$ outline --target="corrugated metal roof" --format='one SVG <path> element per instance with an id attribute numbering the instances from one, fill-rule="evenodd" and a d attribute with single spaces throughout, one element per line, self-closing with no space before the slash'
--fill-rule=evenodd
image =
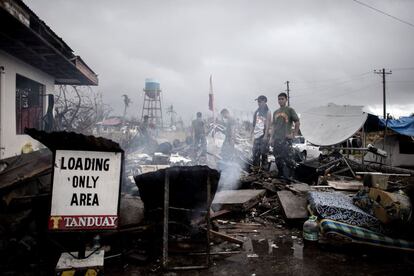
<path id="1" fill-rule="evenodd" d="M 55 84 L 61 84 L 84 85 L 98 85 L 98 79 L 97 74 L 92 71 L 80 57 L 74 55 L 72 49 L 59 37 L 42 21 L 21 1 L 11 1 L 7 6 L 4 1 L 0 1 L 0 49 L 17 58 L 55 77 Z M 21 13 L 29 14 L 29 24 L 23 23 L 26 22 L 18 19 L 21 18 L 9 10 L 10 3 L 17 9 L 21 10 Z"/>
<path id="2" fill-rule="evenodd" d="M 122 124 L 122 120 L 119 118 L 110 118 L 103 120 L 101 123 L 101 125 L 106 126 L 116 126 Z"/>
<path id="3" fill-rule="evenodd" d="M 44 131 L 41 131 L 31 128 L 30 129 L 26 128 L 25 133 L 37 140 L 47 147 L 52 151 L 61 150 L 75 150 L 94 151 L 117 152 L 123 152 L 123 150 L 118 143 L 114 142 L 111 140 L 100 137 L 91 136 L 87 136 L 79 133 L 62 131 L 58 132 L 52 132 L 48 133 Z"/>

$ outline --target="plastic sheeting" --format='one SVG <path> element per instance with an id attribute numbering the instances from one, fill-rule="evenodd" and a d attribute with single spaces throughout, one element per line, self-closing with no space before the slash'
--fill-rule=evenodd
<path id="1" fill-rule="evenodd" d="M 314 108 L 302 113 L 301 120 L 301 130 L 302 134 L 307 140 L 316 145 L 325 146 L 335 145 L 344 141 L 355 134 L 364 124 L 367 119 L 368 114 L 362 111 L 363 106 L 348 106 L 350 105 L 342 106 L 333 104 L 329 104 L 328 106 Z"/>
<path id="2" fill-rule="evenodd" d="M 384 130 L 386 125 L 390 129 L 402 135 L 409 136 L 414 136 L 414 116 L 406 117 L 401 117 L 398 119 L 388 119 L 388 123 L 385 119 L 380 118 L 375 115 L 369 114 L 368 118 L 365 125 L 365 130 L 368 132 L 379 131 Z"/>
<path id="3" fill-rule="evenodd" d="M 398 133 L 402 135 L 410 136 L 414 136 L 414 116 L 410 116 L 412 117 L 402 117 L 398 119 L 389 119 L 388 122 L 384 119 L 378 119 L 380 120 L 380 124 L 385 127 L 386 123 L 387 127 Z"/>

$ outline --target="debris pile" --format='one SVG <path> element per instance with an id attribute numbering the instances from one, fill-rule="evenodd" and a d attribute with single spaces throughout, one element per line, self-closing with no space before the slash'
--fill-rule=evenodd
<path id="1" fill-rule="evenodd" d="M 413 190 L 413 170 L 360 163 L 355 157 L 342 154 L 338 149 L 315 160 L 301 161 L 291 178 L 280 178 L 272 157 L 269 170 L 250 166 L 249 145 L 248 139 L 238 138 L 235 159 L 223 160 L 215 143 L 220 142 L 220 134 L 215 134 L 215 140 L 209 140 L 208 154 L 205 161 L 194 155 L 192 144 L 176 140 L 172 143 L 154 141 L 131 148 L 126 152 L 123 177 L 118 230 L 101 234 L 100 243 L 105 246 L 105 257 L 109 262 L 122 259 L 122 263 L 141 267 L 143 273 L 153 273 L 163 269 L 179 270 L 207 268 L 234 255 L 252 259 L 260 258 L 263 254 L 255 249 L 266 243 L 269 252 L 278 252 L 286 240 L 292 243 L 292 248 L 303 248 L 302 225 L 313 214 L 319 225 L 319 244 L 337 244 L 338 240 L 346 244 L 363 244 L 367 246 L 389 248 L 408 251 L 414 251 L 412 210 Z M 46 150 L 18 156 L 2 162 L 0 189 L 2 202 L 0 251 L 3 257 L 2 268 L 6 271 L 19 271 L 16 266 L 24 257 L 28 265 L 43 264 L 51 270 L 61 249 L 75 249 L 80 245 L 74 235 L 51 234 L 46 232 L 47 218 L 50 213 L 52 154 Z M 93 235 L 87 235 L 84 246 L 93 248 Z M 53 149 L 53 139 L 45 139 L 46 143 Z M 197 165 L 202 161 L 212 164 L 208 166 Z"/>

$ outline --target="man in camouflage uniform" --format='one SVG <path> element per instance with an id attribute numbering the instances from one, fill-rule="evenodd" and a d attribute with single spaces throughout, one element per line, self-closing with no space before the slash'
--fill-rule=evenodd
<path id="1" fill-rule="evenodd" d="M 196 117 L 196 119 L 192 121 L 192 132 L 194 156 L 196 157 L 199 151 L 201 150 L 201 154 L 200 157 L 205 157 L 207 152 L 207 146 L 205 128 L 205 123 L 202 118 L 202 114 L 201 112 L 197 112 Z"/>

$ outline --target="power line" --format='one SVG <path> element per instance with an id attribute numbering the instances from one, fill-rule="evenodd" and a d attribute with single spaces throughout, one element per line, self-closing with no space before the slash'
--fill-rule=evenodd
<path id="1" fill-rule="evenodd" d="M 408 25 L 412 27 L 414 27 L 414 24 L 411 23 L 407 21 L 401 19 L 397 17 L 387 13 L 383 11 L 371 6 L 367 4 L 357 0 L 352 0 L 355 2 L 366 7 L 378 12 L 382 14 L 392 18 L 400 22 Z"/>
<path id="2" fill-rule="evenodd" d="M 296 84 L 308 84 L 329 82 L 334 83 L 334 82 L 338 82 L 346 80 L 358 78 L 367 75 L 372 74 L 372 71 L 367 71 L 369 72 L 366 72 L 350 76 L 351 77 L 343 78 L 325 79 L 316 80 L 312 81 L 300 81 L 294 80 L 292 81 Z"/>
<path id="3" fill-rule="evenodd" d="M 320 97 L 324 95 L 330 94 L 331 95 L 327 96 L 322 97 L 326 100 L 332 100 L 335 98 L 344 97 L 342 96 L 350 95 L 369 88 L 374 86 L 376 84 L 371 84 L 355 89 L 345 91 L 344 93 L 336 94 L 332 94 L 332 91 L 324 92 L 326 93 L 321 93 L 314 91 L 313 90 L 311 95 L 305 95 L 308 96 L 313 96 L 313 97 L 309 99 L 309 98 L 306 99 L 302 98 L 302 101 L 298 100 L 301 102 L 306 101 L 306 102 L 310 102 L 319 101 L 322 99 Z M 295 98 L 299 97 L 297 96 L 293 97 Z M 300 97 L 304 95 L 299 96 Z"/>
<path id="4" fill-rule="evenodd" d="M 303 93 L 297 93 L 300 95 L 305 95 L 309 93 L 307 92 L 314 90 L 323 91 L 328 90 L 334 87 L 340 86 L 348 83 L 355 82 L 355 80 L 361 80 L 367 77 L 365 75 L 362 75 L 358 78 L 349 79 L 344 81 L 333 83 L 315 86 L 308 86 L 305 88 L 295 89 L 295 92 L 299 91 Z M 368 73 L 372 74 L 372 71 Z"/>
<path id="5" fill-rule="evenodd" d="M 406 67 L 404 68 L 391 68 L 391 70 L 396 71 L 403 71 L 414 70 L 414 67 Z"/>
<path id="6" fill-rule="evenodd" d="M 393 81 L 387 81 L 390 83 L 414 83 L 414 81 L 412 80 L 397 80 Z"/>

